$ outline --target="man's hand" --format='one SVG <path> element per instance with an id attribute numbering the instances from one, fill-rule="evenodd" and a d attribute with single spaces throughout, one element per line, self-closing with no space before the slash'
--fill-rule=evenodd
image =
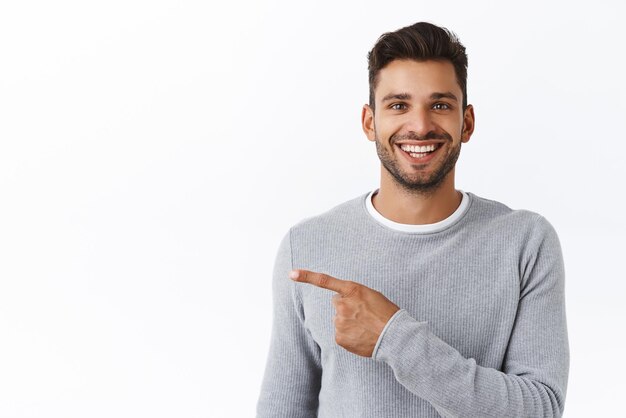
<path id="1" fill-rule="evenodd" d="M 336 343 L 352 353 L 366 357 L 371 357 L 377 341 L 387 322 L 400 308 L 379 292 L 356 282 L 343 280 L 321 273 L 313 272 L 306 270 L 293 270 L 288 276 L 294 281 L 307 283 L 339 293 L 333 296 L 332 301 L 336 311 L 334 318 Z"/>

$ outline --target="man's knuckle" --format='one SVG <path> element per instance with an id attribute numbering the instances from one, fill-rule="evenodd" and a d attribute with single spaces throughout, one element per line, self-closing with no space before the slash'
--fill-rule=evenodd
<path id="1" fill-rule="evenodd" d="M 328 285 L 329 281 L 329 279 L 327 275 L 321 274 L 318 278 L 318 285 L 322 287 L 326 287 Z"/>
<path id="2" fill-rule="evenodd" d="M 345 297 L 352 297 L 357 296 L 361 294 L 361 287 L 358 283 L 350 282 L 348 289 L 346 292 Z"/>

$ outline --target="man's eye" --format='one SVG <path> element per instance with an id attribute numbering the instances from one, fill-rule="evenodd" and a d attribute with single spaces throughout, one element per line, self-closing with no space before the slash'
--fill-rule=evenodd
<path id="1" fill-rule="evenodd" d="M 436 103 L 434 106 L 435 109 L 438 110 L 445 110 L 450 109 L 450 106 L 448 104 L 444 103 Z"/>
<path id="2" fill-rule="evenodd" d="M 396 103 L 389 106 L 394 110 L 404 110 L 406 107 L 406 105 L 402 103 Z"/>

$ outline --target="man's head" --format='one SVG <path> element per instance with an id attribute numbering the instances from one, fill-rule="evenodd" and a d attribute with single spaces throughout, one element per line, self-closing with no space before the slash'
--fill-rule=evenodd
<path id="1" fill-rule="evenodd" d="M 467 105 L 467 94 L 466 89 L 468 60 L 465 47 L 461 43 L 455 34 L 445 28 L 439 27 L 427 22 L 419 22 L 392 32 L 388 32 L 380 36 L 373 48 L 368 54 L 369 88 L 369 105 L 375 111 L 375 91 L 380 70 L 394 60 L 414 60 L 418 61 L 433 60 L 447 60 L 453 65 L 457 80 L 463 96 L 463 110 Z"/>
<path id="2" fill-rule="evenodd" d="M 461 142 L 468 142 L 474 127 L 473 106 L 466 103 L 466 87 L 467 61 L 465 49 L 451 32 L 428 23 L 419 23 L 382 35 L 368 55 L 370 84 L 370 104 L 363 107 L 362 118 L 363 129 L 369 140 L 375 142 L 379 157 L 385 170 L 382 174 L 405 190 L 426 195 L 432 194 L 444 184 L 453 185 L 455 164 L 460 154 Z"/>

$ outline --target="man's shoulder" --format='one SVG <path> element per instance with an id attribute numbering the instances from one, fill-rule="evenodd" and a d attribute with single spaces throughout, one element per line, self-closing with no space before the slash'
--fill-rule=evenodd
<path id="1" fill-rule="evenodd" d="M 554 228 L 546 218 L 536 211 L 524 208 L 515 209 L 500 201 L 484 197 L 471 192 L 466 192 L 469 198 L 469 208 L 465 227 L 487 230 L 520 234 L 537 234 L 554 233 Z M 365 199 L 370 192 L 366 192 L 334 206 L 321 213 L 306 217 L 291 226 L 290 233 L 309 237 L 316 234 L 332 234 L 340 230 L 350 229 L 350 225 L 363 225 L 366 216 Z"/>
<path id="2" fill-rule="evenodd" d="M 541 214 L 534 210 L 523 208 L 514 209 L 506 204 L 496 200 L 487 198 L 468 192 L 471 196 L 474 218 L 484 222 L 489 222 L 499 229 L 520 232 L 526 231 L 528 233 L 537 234 L 541 235 L 554 232 L 552 224 Z"/>
<path id="3" fill-rule="evenodd" d="M 306 217 L 293 225 L 290 229 L 293 232 L 311 232 L 330 229 L 340 227 L 345 227 L 349 222 L 354 222 L 359 215 L 362 215 L 365 199 L 369 192 L 366 192 L 336 205 L 328 209 L 321 213 Z"/>
<path id="4" fill-rule="evenodd" d="M 466 192 L 471 196 L 471 200 L 478 212 L 486 217 L 492 218 L 495 217 L 517 217 L 523 219 L 532 219 L 540 216 L 538 213 L 528 209 L 515 209 L 500 201 L 483 197 L 471 192 Z"/>

